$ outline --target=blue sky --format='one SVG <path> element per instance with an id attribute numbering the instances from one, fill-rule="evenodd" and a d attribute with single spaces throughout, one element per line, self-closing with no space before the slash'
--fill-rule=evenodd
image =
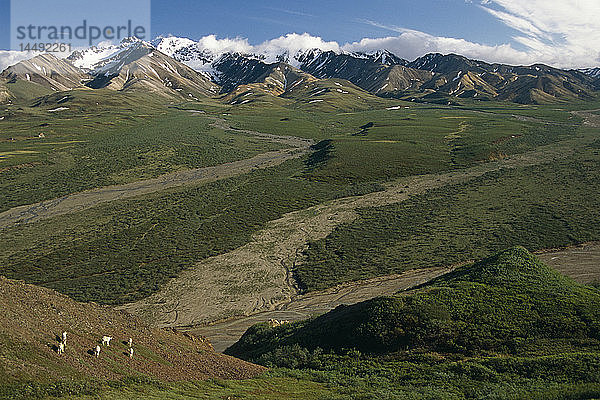
<path id="1" fill-rule="evenodd" d="M 445 53 L 453 52 L 487 61 L 520 64 L 540 62 L 567 67 L 600 65 L 600 52 L 597 45 L 600 41 L 600 0 L 372 0 L 368 1 L 316 0 L 304 0 L 300 2 L 278 2 L 270 0 L 217 0 L 205 1 L 183 0 L 152 0 L 152 36 L 172 34 L 197 40 L 212 33 L 219 38 L 244 38 L 251 45 L 257 45 L 290 33 L 307 33 L 326 42 L 336 42 L 342 50 L 372 50 L 385 47 L 403 57 L 410 59 L 434 51 Z M 10 0 L 0 0 L 0 50 L 9 48 Z M 57 14 L 65 12 L 57 8 Z"/>
<path id="2" fill-rule="evenodd" d="M 461 0 L 374 0 L 370 1 L 312 0 L 292 3 L 257 0 L 250 1 L 232 0 L 208 1 L 180 0 L 152 0 L 152 26 L 153 36 L 172 34 L 196 39 L 213 33 L 220 37 L 244 37 L 249 39 L 250 43 L 255 44 L 289 33 L 309 33 L 329 41 L 333 40 L 342 43 L 356 41 L 366 37 L 379 37 L 389 35 L 389 30 L 375 27 L 364 22 L 368 20 L 385 25 L 396 26 L 423 31 L 438 36 L 459 37 L 490 45 L 509 41 L 512 30 L 475 5 Z M 0 0 L 0 49 L 8 50 L 10 46 L 9 34 L 10 14 L 10 0 Z"/>
<path id="3" fill-rule="evenodd" d="M 188 36 L 195 40 L 210 33 L 222 37 L 245 37 L 254 44 L 289 33 L 309 33 L 329 41 L 333 40 L 342 43 L 360 40 L 365 37 L 378 37 L 389 35 L 390 31 L 372 26 L 362 21 L 369 20 L 384 24 L 419 30 L 433 34 L 457 37 L 466 37 L 472 40 L 492 44 L 509 40 L 511 30 L 478 7 L 461 0 L 380 0 L 363 1 L 323 0 L 305 0 L 301 2 L 246 1 L 234 0 L 209 1 L 177 0 L 171 2 L 153 1 L 152 17 L 153 31 L 157 34 L 172 34 L 178 36 Z M 186 13 L 174 13 L 173 10 L 185 9 Z"/>

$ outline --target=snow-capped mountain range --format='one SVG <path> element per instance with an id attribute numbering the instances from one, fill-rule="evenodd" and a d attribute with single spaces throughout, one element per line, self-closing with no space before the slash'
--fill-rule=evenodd
<path id="1" fill-rule="evenodd" d="M 367 60 L 385 65 L 405 65 L 409 62 L 400 58 L 385 49 L 371 53 L 354 53 L 342 51 L 323 50 L 318 48 L 300 49 L 291 55 L 290 49 L 280 48 L 270 48 L 262 49 L 258 52 L 245 52 L 251 48 L 225 47 L 217 49 L 211 46 L 205 46 L 202 41 L 196 42 L 190 39 L 171 36 L 168 37 L 159 37 L 151 42 L 144 42 L 134 38 L 125 39 L 118 45 L 107 43 L 81 50 L 74 51 L 67 59 L 76 66 L 94 74 L 107 74 L 116 72 L 119 66 L 136 57 L 145 55 L 153 48 L 192 68 L 213 78 L 218 78 L 220 72 L 216 67 L 224 56 L 228 57 L 233 54 L 238 54 L 248 59 L 258 60 L 266 64 L 271 64 L 277 62 L 284 62 L 296 68 L 300 69 L 327 51 L 336 54 L 343 54 L 354 58 Z"/>
<path id="2" fill-rule="evenodd" d="M 594 92 L 600 89 L 600 68 L 566 71 L 539 64 L 517 67 L 472 60 L 459 55 L 434 53 L 425 55 L 413 61 L 405 60 L 386 50 L 364 53 L 349 52 L 321 43 L 319 48 L 292 47 L 284 43 L 276 46 L 254 47 L 237 39 L 224 43 L 208 36 L 197 42 L 189 39 L 170 36 L 158 38 L 149 43 L 133 38 L 126 39 L 118 44 L 106 44 L 75 51 L 63 61 L 88 78 L 77 80 L 80 85 L 94 88 L 107 87 L 119 90 L 134 88 L 149 90 L 167 95 L 178 94 L 195 98 L 199 95 L 229 94 L 241 86 L 258 84 L 257 88 L 277 96 L 285 94 L 290 79 L 309 81 L 315 80 L 340 79 L 345 80 L 372 94 L 385 97 L 431 96 L 433 92 L 445 96 L 492 100 L 507 100 L 522 103 L 553 102 L 574 99 L 584 100 L 594 98 Z M 24 76 L 27 80 L 37 73 L 34 67 L 21 63 L 6 70 L 4 74 L 6 78 Z M 61 65 L 54 70 L 68 70 L 68 65 Z M 57 85 L 49 85 L 52 90 L 61 90 Z M 40 76 L 39 82 L 50 82 L 45 78 Z"/>

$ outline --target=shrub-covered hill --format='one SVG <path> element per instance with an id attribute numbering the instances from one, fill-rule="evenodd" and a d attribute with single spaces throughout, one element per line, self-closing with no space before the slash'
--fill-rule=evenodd
<path id="1" fill-rule="evenodd" d="M 350 306 L 341 306 L 326 314 L 309 320 L 272 328 L 265 324 L 259 324 L 250 328 L 239 341 L 225 352 L 249 360 L 257 360 L 262 355 L 287 346 L 297 345 L 310 350 L 318 348 L 335 352 L 353 348 L 365 353 L 377 354 L 411 350 L 444 353 L 459 353 L 465 355 L 526 352 L 531 351 L 538 353 L 551 352 L 560 348 L 598 348 L 600 344 L 600 290 L 580 285 L 547 266 L 522 247 L 515 247 L 474 264 L 462 267 L 413 291 L 395 296 L 377 298 Z"/>

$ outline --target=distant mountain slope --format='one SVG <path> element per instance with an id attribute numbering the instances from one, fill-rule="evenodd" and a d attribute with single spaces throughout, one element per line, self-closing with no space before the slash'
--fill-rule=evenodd
<path id="1" fill-rule="evenodd" d="M 23 101 L 27 102 L 42 96 L 46 96 L 52 94 L 63 93 L 30 81 L 15 79 L 7 80 L 0 77 L 0 104 L 7 104 L 23 102 Z M 88 89 L 83 87 L 81 88 L 77 88 L 74 90 L 86 90 Z"/>
<path id="2" fill-rule="evenodd" d="M 428 72 L 413 70 L 396 64 L 400 60 L 384 53 L 365 55 L 362 59 L 350 55 L 341 60 L 332 52 L 311 52 L 299 54 L 295 62 L 307 62 L 313 57 L 311 64 L 300 64 L 301 70 L 285 62 L 279 62 L 268 64 L 261 60 L 250 55 L 236 54 L 226 54 L 216 59 L 212 64 L 212 73 L 215 79 L 222 87 L 222 91 L 229 94 L 225 100 L 233 104 L 247 103 L 251 100 L 241 96 L 249 96 L 251 92 L 294 98 L 288 95 L 291 89 L 297 89 L 310 85 L 315 85 L 319 79 L 326 80 L 334 78 L 352 82 L 355 90 L 363 90 L 377 94 L 381 94 L 396 90 L 416 89 L 425 81 L 431 78 L 432 74 Z M 310 65 L 326 64 L 332 58 L 337 60 L 335 64 L 329 64 L 326 71 L 322 71 L 317 68 L 313 70 Z M 339 69 L 339 73 L 329 74 L 329 70 Z M 386 61 L 389 65 L 380 64 L 373 60 Z M 362 93 L 363 97 L 368 97 L 369 93 Z M 312 72 L 321 75 L 315 77 Z M 356 65 L 352 65 L 352 61 L 356 61 Z"/>
<path id="3" fill-rule="evenodd" d="M 153 51 L 154 47 L 140 40 L 133 38 L 127 38 L 117 45 L 100 46 L 100 47 L 93 46 L 89 48 L 75 51 L 67 58 L 73 65 L 93 75 L 117 75 L 124 66 L 139 59 Z"/>
<path id="4" fill-rule="evenodd" d="M 324 52 L 316 49 L 297 54 L 296 58 L 299 63 L 300 68 L 320 78 L 329 78 L 333 77 L 351 80 L 350 78 L 359 79 L 359 71 L 367 72 L 378 69 L 383 66 L 406 65 L 407 61 L 399 58 L 388 52 L 384 52 L 371 55 L 344 53 L 339 54 L 331 51 Z"/>
<path id="5" fill-rule="evenodd" d="M 596 68 L 594 68 L 582 69 L 578 70 L 577 72 L 584 74 L 592 78 L 593 80 L 593 86 L 595 90 L 600 90 L 600 67 Z"/>
<path id="6" fill-rule="evenodd" d="M 108 45 L 75 51 L 64 61 L 50 55 L 42 55 L 11 67 L 1 74 L 4 81 L 22 80 L 35 83 L 56 91 L 68 90 L 86 85 L 92 88 L 107 87 L 118 91 L 141 90 L 169 97 L 180 96 L 190 99 L 227 93 L 224 100 L 232 104 L 238 104 L 248 99 L 239 100 L 239 96 L 252 91 L 265 95 L 280 96 L 298 79 L 312 80 L 309 76 L 319 79 L 343 79 L 374 95 L 395 98 L 448 103 L 456 103 L 458 98 L 508 101 L 527 104 L 594 100 L 600 87 L 600 73 L 598 68 L 566 71 L 539 64 L 528 66 L 514 66 L 488 63 L 469 59 L 460 55 L 431 53 L 410 62 L 386 50 L 366 54 L 317 50 L 299 50 L 294 54 L 280 50 L 266 50 L 259 54 L 250 54 L 205 48 L 198 42 L 183 38 L 167 37 L 149 43 L 134 39 L 126 39 L 117 45 Z M 11 89 L 0 91 L 0 101 L 6 102 Z"/>
<path id="7" fill-rule="evenodd" d="M 88 85 L 95 88 L 107 87 L 111 89 L 122 91 L 129 90 L 141 90 L 168 96 L 172 96 L 178 94 L 185 97 L 194 98 L 201 96 L 211 96 L 218 93 L 218 86 L 188 67 L 157 51 L 152 51 L 134 61 L 125 64 L 117 71 L 96 75 L 94 80 Z"/>
<path id="8" fill-rule="evenodd" d="M 223 87 L 223 92 L 229 92 L 227 99 L 233 99 L 237 98 L 241 95 L 247 96 L 249 91 L 264 93 L 270 94 L 274 96 L 280 96 L 303 82 L 304 83 L 314 82 L 316 78 L 283 62 L 271 64 L 266 64 L 258 60 L 253 59 L 249 59 L 241 55 L 232 55 L 223 57 L 215 63 L 215 70 L 224 78 L 219 80 Z"/>
<path id="9" fill-rule="evenodd" d="M 0 104 L 3 104 L 8 102 L 11 100 L 12 96 L 5 84 L 6 83 L 0 82 Z"/>
<path id="10" fill-rule="evenodd" d="M 443 74 L 451 73 L 455 71 L 461 71 L 484 72 L 488 70 L 485 68 L 488 64 L 482 62 L 471 60 L 462 56 L 454 54 L 443 55 L 439 53 L 431 53 L 418 58 L 406 65 L 411 68 Z"/>
<path id="11" fill-rule="evenodd" d="M 593 78 L 600 78 L 600 67 L 595 67 L 597 68 L 591 68 L 579 69 L 578 71 L 587 75 Z"/>
<path id="12" fill-rule="evenodd" d="M 471 60 L 455 54 L 444 55 L 437 53 L 426 55 L 408 64 L 412 68 L 433 72 L 437 75 L 430 81 L 423 85 L 423 89 L 431 89 L 455 96 L 460 97 L 482 98 L 504 100 L 527 104 L 536 103 L 550 103 L 558 101 L 589 100 L 593 98 L 593 81 L 588 77 L 575 71 L 566 71 L 539 64 L 528 66 L 512 66 L 500 64 L 489 64 L 484 62 Z"/>
<path id="13" fill-rule="evenodd" d="M 430 95 L 434 91 L 437 97 L 447 96 L 488 100 L 505 100 L 521 103 L 550 103 L 577 100 L 589 100 L 595 98 L 594 92 L 600 86 L 592 70 L 582 72 L 561 70 L 542 65 L 518 67 L 499 64 L 491 64 L 452 54 L 444 55 L 437 53 L 428 54 L 411 62 L 405 60 L 388 51 L 383 50 L 368 54 L 316 50 L 300 50 L 295 54 L 264 54 L 214 53 L 204 48 L 198 43 L 187 39 L 170 37 L 161 39 L 154 44 L 176 59 L 210 75 L 215 81 L 223 86 L 223 92 L 230 92 L 238 86 L 256 82 L 275 62 L 283 62 L 321 79 L 345 79 L 363 89 L 379 96 L 403 98 L 409 96 Z"/>
<path id="14" fill-rule="evenodd" d="M 208 342 L 184 334 L 150 328 L 142 321 L 106 306 L 79 303 L 51 290 L 0 277 L 0 380 L 3 384 L 28 381 L 44 381 L 97 378 L 112 379 L 142 374 L 146 376 L 168 381 L 205 379 L 214 377 L 240 379 L 254 376 L 262 372 L 263 368 L 214 352 Z M 102 346 L 100 356 L 96 357 L 89 353 L 105 335 L 113 337 L 109 347 Z M 56 351 L 58 339 L 64 330 L 68 333 L 65 354 L 59 355 Z M 133 340 L 134 357 L 129 359 L 127 342 L 130 336 Z"/>
<path id="15" fill-rule="evenodd" d="M 265 324 L 259 324 L 249 329 L 239 341 L 225 352 L 246 359 L 255 359 L 282 346 L 298 345 L 310 349 L 319 348 L 336 351 L 352 348 L 368 353 L 386 353 L 409 349 L 448 353 L 519 352 L 521 346 L 535 346 L 538 341 L 545 343 L 584 343 L 600 345 L 600 291 L 578 284 L 547 266 L 523 248 L 518 247 L 500 253 L 473 265 L 462 267 L 404 295 L 378 298 L 350 306 L 341 306 L 326 314 L 310 320 L 271 328 Z"/>
<path id="16" fill-rule="evenodd" d="M 28 60 L 22 61 L 8 68 L 0 74 L 0 77 L 10 82 L 21 80 L 35 83 L 52 90 L 57 91 L 63 91 L 82 87 L 89 78 L 83 71 L 76 67 L 66 60 L 60 59 L 51 54 L 42 54 Z"/>
<path id="17" fill-rule="evenodd" d="M 597 86 L 593 78 L 577 71 L 565 71 L 543 65 L 537 65 L 518 67 L 474 61 L 458 55 L 429 54 L 409 63 L 385 54 L 367 56 L 314 50 L 299 53 L 292 59 L 301 70 L 321 79 L 344 79 L 373 94 L 386 97 L 401 97 L 411 96 L 417 93 L 425 94 L 436 92 L 441 95 L 486 100 L 505 100 L 527 104 L 593 99 Z M 237 54 L 233 57 L 226 54 L 212 64 L 218 81 L 223 84 L 225 92 L 239 84 L 246 84 L 270 69 L 269 65 L 254 56 Z"/>
<path id="18" fill-rule="evenodd" d="M 350 112 L 381 107 L 387 104 L 384 100 L 365 91 L 348 81 L 340 79 L 318 79 L 285 63 L 272 64 L 272 68 L 258 78 L 258 82 L 240 85 L 223 97 L 223 101 L 233 105 L 241 105 L 267 101 L 265 96 L 270 97 L 270 102 L 277 100 L 282 106 L 287 101 L 287 105 L 312 111 L 333 112 Z"/>
<path id="19" fill-rule="evenodd" d="M 348 80 L 365 90 L 380 94 L 396 90 L 417 89 L 422 82 L 430 79 L 433 74 L 425 72 L 409 70 L 403 67 L 409 62 L 386 50 L 369 53 L 345 53 L 339 54 L 332 51 L 325 52 L 317 49 L 301 51 L 295 54 L 250 54 L 232 53 L 216 54 L 200 48 L 198 43 L 183 38 L 167 37 L 154 42 L 157 48 L 184 63 L 211 76 L 213 80 L 222 86 L 222 92 L 230 92 L 238 86 L 258 82 L 262 76 L 278 64 L 283 63 L 320 79 L 338 78 Z"/>
<path id="20" fill-rule="evenodd" d="M 212 66 L 214 70 L 214 78 L 222 87 L 222 91 L 226 93 L 232 91 L 237 87 L 241 85 L 246 85 L 252 83 L 264 82 L 267 78 L 277 67 L 277 65 L 271 64 L 267 64 L 255 58 L 235 53 L 237 54 L 225 54 L 214 62 Z"/>
<path id="21" fill-rule="evenodd" d="M 196 98 L 200 96 L 211 96 L 218 93 L 219 88 L 205 76 L 185 65 L 162 53 L 145 41 L 133 40 L 123 41 L 119 46 L 109 46 L 105 48 L 92 48 L 72 53 L 69 58 L 73 63 L 85 69 L 94 79 L 86 85 L 95 88 L 107 87 L 111 89 L 122 91 L 129 90 L 143 90 L 166 96 L 179 95 L 190 98 Z"/>
<path id="22" fill-rule="evenodd" d="M 367 59 L 375 63 L 392 66 L 397 65 L 407 66 L 409 63 L 409 61 L 399 57 L 387 50 L 380 50 L 370 53 L 352 53 L 355 57 Z"/>
<path id="23" fill-rule="evenodd" d="M 282 96 L 283 98 L 294 100 L 296 106 L 308 110 L 316 110 L 330 112 L 349 112 L 379 108 L 385 106 L 384 100 L 365 91 L 348 81 L 341 79 L 319 79 L 313 78 L 313 80 L 304 80 L 298 81 L 287 90 Z"/>
<path id="24" fill-rule="evenodd" d="M 220 55 L 200 47 L 198 43 L 186 38 L 182 38 L 170 36 L 168 37 L 157 37 L 152 43 L 158 50 L 174 59 L 187 65 L 195 70 L 203 73 L 207 76 L 214 78 L 214 73 L 212 64 Z M 234 53 L 225 53 L 228 54 L 236 54 Z"/>
<path id="25" fill-rule="evenodd" d="M 421 71 L 404 67 L 408 62 L 399 58 L 388 52 L 381 52 L 373 55 L 337 54 L 333 52 L 310 51 L 300 55 L 298 59 L 301 69 L 321 79 L 336 78 L 347 80 L 364 89 L 375 94 L 381 94 L 393 91 L 403 91 L 411 89 L 417 89 L 425 82 L 431 79 L 433 74 L 425 71 Z"/>
<path id="26" fill-rule="evenodd" d="M 135 39 L 128 39 L 117 45 L 111 45 L 104 47 L 93 47 L 73 52 L 66 60 L 60 59 L 50 54 L 43 54 L 10 67 L 0 74 L 0 82 L 7 82 L 0 89 L 0 101 L 6 102 L 12 95 L 10 84 L 20 82 L 29 82 L 54 91 L 66 91 L 79 88 L 89 88 L 93 89 L 106 88 L 118 91 L 142 91 L 168 97 L 183 97 L 189 99 L 196 99 L 202 96 L 215 96 L 221 89 L 206 76 L 162 53 L 148 43 Z M 39 94 L 37 90 L 31 91 Z"/>

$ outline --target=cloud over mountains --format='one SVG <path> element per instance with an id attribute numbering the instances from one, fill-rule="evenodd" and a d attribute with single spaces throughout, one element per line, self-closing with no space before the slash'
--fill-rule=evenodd
<path id="1" fill-rule="evenodd" d="M 514 30 L 513 40 L 524 48 L 526 53 L 533 62 L 542 62 L 565 68 L 597 66 L 600 64 L 600 51 L 598 47 L 600 40 L 600 1 L 596 0 L 483 0 L 479 6 L 483 9 Z"/>
<path id="2" fill-rule="evenodd" d="M 261 55 L 269 62 L 286 53 L 292 55 L 301 51 L 315 48 L 325 51 L 373 52 L 379 50 L 388 50 L 400 57 L 411 60 L 428 53 L 456 53 L 472 59 L 516 65 L 526 65 L 542 63 L 561 68 L 572 68 L 595 67 L 600 65 L 600 52 L 597 45 L 600 41 L 600 0 L 464 0 L 493 16 L 514 31 L 511 41 L 492 45 L 473 42 L 466 39 L 432 35 L 428 33 L 396 26 L 391 26 L 368 20 L 356 22 L 371 25 L 390 31 L 389 37 L 367 38 L 351 43 L 341 43 L 326 40 L 308 33 L 290 33 L 253 46 L 246 37 L 219 38 L 215 35 L 204 36 L 194 44 L 198 50 L 217 55 L 229 52 L 252 53 Z M 0 71 L 28 56 L 20 53 L 0 51 Z M 193 44 L 191 40 L 179 39 L 175 46 Z"/>
<path id="3" fill-rule="evenodd" d="M 36 54 L 26 52 L 16 51 L 8 51 L 0 50 L 0 72 L 3 71 L 10 66 L 16 64 L 21 61 L 26 60 L 35 56 Z"/>
<path id="4" fill-rule="evenodd" d="M 473 42 L 467 39 L 432 35 L 428 33 L 396 26 L 391 26 L 369 20 L 359 21 L 391 32 L 390 36 L 377 38 L 365 38 L 355 42 L 343 44 L 325 40 L 307 33 L 301 34 L 293 33 L 255 45 L 250 45 L 247 39 L 242 38 L 228 39 L 218 39 L 213 35 L 202 38 L 198 43 L 200 48 L 216 53 L 232 50 L 247 53 L 263 54 L 268 60 L 275 55 L 285 53 L 294 54 L 301 50 L 316 48 L 324 50 L 359 52 L 370 52 L 386 49 L 403 58 L 412 60 L 428 53 L 438 52 L 443 54 L 454 53 L 478 60 L 516 65 L 527 65 L 537 63 L 542 63 L 561 68 L 573 68 L 596 67 L 600 65 L 600 0 L 464 0 L 493 16 L 502 23 L 513 30 L 512 40 L 492 45 Z"/>

